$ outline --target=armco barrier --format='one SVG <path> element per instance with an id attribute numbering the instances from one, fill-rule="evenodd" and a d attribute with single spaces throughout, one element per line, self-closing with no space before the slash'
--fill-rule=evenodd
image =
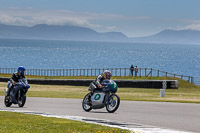
<path id="1" fill-rule="evenodd" d="M 118 87 L 122 87 L 139 88 L 152 88 L 159 89 L 163 88 L 163 81 L 166 81 L 166 89 L 178 89 L 178 81 L 176 80 L 113 80 L 117 83 Z M 29 84 L 33 84 L 50 85 L 65 85 L 82 86 L 89 86 L 89 84 L 94 80 L 86 79 L 28 79 Z M 0 82 L 6 82 L 10 79 L 8 78 L 0 78 Z"/>

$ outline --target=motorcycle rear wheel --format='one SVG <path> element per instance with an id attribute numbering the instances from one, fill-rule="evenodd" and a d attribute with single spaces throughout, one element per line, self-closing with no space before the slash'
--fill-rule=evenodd
<path id="1" fill-rule="evenodd" d="M 26 96 L 25 96 L 23 91 L 21 90 L 19 90 L 18 95 L 18 105 L 19 107 L 23 107 L 26 101 Z"/>
<path id="2" fill-rule="evenodd" d="M 89 112 L 92 108 L 91 104 L 90 106 L 91 102 L 90 97 L 91 97 L 91 93 L 88 93 L 84 98 L 82 102 L 82 106 L 83 110 L 86 110 L 84 111 Z"/>
<path id="3" fill-rule="evenodd" d="M 10 107 L 12 104 L 12 102 L 10 102 L 10 96 L 5 96 L 4 101 L 4 103 L 6 107 Z"/>
<path id="4" fill-rule="evenodd" d="M 108 103 L 106 106 L 106 110 L 110 113 L 114 113 L 118 108 L 120 104 L 120 99 L 118 95 L 117 94 L 114 94 L 110 95 Z"/>

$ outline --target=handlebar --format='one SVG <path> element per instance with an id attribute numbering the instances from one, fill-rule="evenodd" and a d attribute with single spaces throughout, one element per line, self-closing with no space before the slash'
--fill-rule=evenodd
<path id="1" fill-rule="evenodd" d="M 104 88 L 108 87 L 108 85 L 103 85 L 99 88 Z"/>
<path id="2" fill-rule="evenodd" d="M 25 79 L 20 79 L 19 82 L 16 82 L 15 85 L 19 85 L 23 86 L 27 88 L 31 88 L 30 87 L 27 80 Z"/>

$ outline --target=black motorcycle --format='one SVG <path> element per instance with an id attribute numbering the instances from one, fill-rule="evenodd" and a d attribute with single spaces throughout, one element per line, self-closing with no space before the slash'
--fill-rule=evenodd
<path id="1" fill-rule="evenodd" d="M 84 98 L 82 102 L 82 106 L 85 111 L 88 112 L 93 109 L 100 109 L 106 107 L 106 110 L 110 113 L 114 113 L 118 108 L 120 104 L 120 99 L 118 95 L 116 94 L 118 87 L 116 83 L 112 80 L 104 80 L 102 83 L 103 88 L 100 89 L 96 88 L 94 84 L 92 82 L 88 90 L 90 91 Z"/>
<path id="2" fill-rule="evenodd" d="M 26 101 L 26 94 L 28 90 L 30 87 L 26 79 L 22 79 L 12 87 L 9 89 L 11 89 L 9 95 L 7 95 L 7 89 L 5 89 L 5 96 L 4 103 L 6 107 L 10 107 L 13 104 L 18 104 L 19 107 L 23 107 Z M 10 83 L 10 81 L 8 81 L 8 83 L 7 87 L 9 87 Z"/>

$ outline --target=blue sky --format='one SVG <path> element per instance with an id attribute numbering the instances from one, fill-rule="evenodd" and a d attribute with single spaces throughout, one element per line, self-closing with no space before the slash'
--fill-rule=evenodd
<path id="1" fill-rule="evenodd" d="M 0 0 L 0 23 L 4 24 L 17 25 L 32 26 L 37 24 L 41 24 L 66 25 L 72 25 L 92 28 L 98 32 L 102 32 L 115 31 L 121 32 L 130 37 L 146 36 L 154 34 L 166 29 L 184 30 L 185 29 L 200 30 L 200 0 Z"/>

